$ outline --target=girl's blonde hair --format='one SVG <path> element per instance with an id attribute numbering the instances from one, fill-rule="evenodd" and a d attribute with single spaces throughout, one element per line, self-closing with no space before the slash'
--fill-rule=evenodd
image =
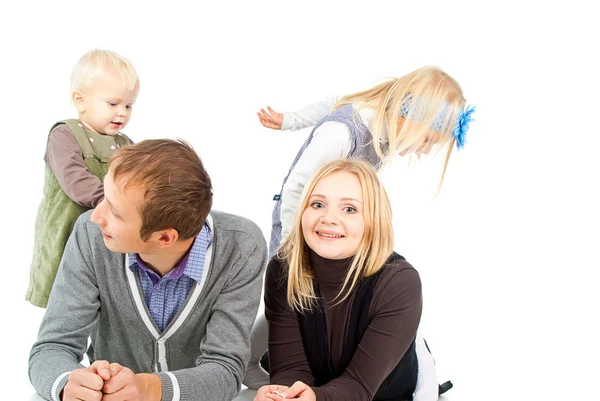
<path id="1" fill-rule="evenodd" d="M 134 90 L 139 83 L 139 79 L 132 62 L 112 51 L 96 49 L 88 52 L 81 57 L 75 65 L 72 71 L 71 78 L 71 92 L 80 91 L 92 84 L 96 77 L 105 72 L 112 73 L 121 78 L 125 89 Z"/>
<path id="2" fill-rule="evenodd" d="M 452 133 L 458 117 L 465 107 L 466 101 L 459 83 L 437 67 L 428 66 L 419 69 L 399 78 L 390 79 L 369 89 L 340 98 L 334 107 L 336 109 L 349 104 L 356 104 L 359 109 L 363 107 L 373 109 L 375 113 L 372 135 L 376 152 L 383 160 L 385 164 L 389 164 L 396 154 L 410 154 L 425 146 L 432 144 L 439 145 L 440 151 L 447 146 L 446 154 L 439 186 L 442 184 L 450 156 L 456 141 Z M 387 128 L 389 148 L 387 151 L 381 148 L 382 127 Z"/>
<path id="3" fill-rule="evenodd" d="M 277 255 L 289 265 L 288 275 L 287 300 L 290 308 L 302 312 L 310 309 L 315 298 L 315 294 L 313 286 L 314 273 L 310 265 L 308 254 L 308 246 L 303 235 L 302 224 L 302 214 L 308 206 L 310 196 L 318 182 L 325 177 L 338 172 L 346 172 L 354 174 L 359 180 L 362 192 L 364 233 L 357 252 L 353 259 L 340 291 L 336 297 L 341 302 L 348 297 L 361 278 L 370 276 L 381 269 L 393 251 L 393 243 L 392 212 L 387 194 L 376 173 L 368 163 L 353 159 L 341 159 L 329 162 L 320 168 L 315 174 L 306 188 L 290 234 L 283 243 Z"/>

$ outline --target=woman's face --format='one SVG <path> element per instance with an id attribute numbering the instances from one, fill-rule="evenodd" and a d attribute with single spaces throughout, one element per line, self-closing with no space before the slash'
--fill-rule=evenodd
<path id="1" fill-rule="evenodd" d="M 302 229 L 305 240 L 309 247 L 321 257 L 329 259 L 342 259 L 354 256 L 357 252 L 364 233 L 363 196 L 360 182 L 355 174 L 339 171 L 326 176 L 319 181 L 310 195 L 308 205 L 302 216 Z"/>

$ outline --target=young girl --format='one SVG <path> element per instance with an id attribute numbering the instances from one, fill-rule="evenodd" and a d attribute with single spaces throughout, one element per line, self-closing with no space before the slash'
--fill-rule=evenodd
<path id="1" fill-rule="evenodd" d="M 257 115 L 264 127 L 296 130 L 312 125 L 316 126 L 297 155 L 283 184 L 281 193 L 273 197 L 276 202 L 273 214 L 273 222 L 269 255 L 274 256 L 281 242 L 289 233 L 305 183 L 320 166 L 332 159 L 354 157 L 368 161 L 376 170 L 388 163 L 398 154 L 402 156 L 428 154 L 434 146 L 446 151 L 440 183 L 441 184 L 455 143 L 458 149 L 464 146 L 465 135 L 473 108 L 465 108 L 465 101 L 459 83 L 437 67 L 424 67 L 397 79 L 391 79 L 370 89 L 343 97 L 334 103 L 329 99 L 307 107 L 297 113 L 278 113 L 269 108 L 269 113 L 262 109 Z"/>
<path id="2" fill-rule="evenodd" d="M 274 197 L 275 202 L 269 253 L 270 258 L 276 254 L 281 241 L 289 234 L 305 184 L 315 171 L 328 161 L 339 158 L 357 158 L 365 160 L 377 170 L 389 162 L 397 155 L 406 156 L 427 154 L 435 147 L 446 153 L 440 181 L 441 185 L 454 145 L 459 149 L 463 147 L 473 108 L 465 107 L 466 102 L 459 84 L 451 77 L 437 67 L 424 67 L 399 78 L 386 81 L 370 89 L 343 97 L 336 102 L 332 98 L 309 106 L 297 113 L 278 113 L 269 108 L 258 113 L 260 122 L 267 128 L 297 130 L 308 126 L 316 125 L 297 155 L 283 183 L 281 193 Z M 248 387 L 255 388 L 266 383 L 267 377 L 258 364 L 260 358 L 266 348 L 267 332 L 264 317 L 259 316 L 252 334 L 252 355 L 244 383 Z M 437 380 L 432 359 L 422 339 L 418 336 L 417 347 L 421 369 L 419 373 L 419 386 L 424 392 L 437 390 Z"/>
<path id="3" fill-rule="evenodd" d="M 421 284 L 418 273 L 404 258 L 393 251 L 392 211 L 386 193 L 375 172 L 367 163 L 357 160 L 336 160 L 322 166 L 308 185 L 290 234 L 283 243 L 278 255 L 269 262 L 265 280 L 265 312 L 269 327 L 269 367 L 272 384 L 260 387 L 254 401 L 290 399 L 313 400 L 389 400 L 411 399 L 416 388 L 418 369 L 415 338 L 420 319 L 422 306 Z"/>

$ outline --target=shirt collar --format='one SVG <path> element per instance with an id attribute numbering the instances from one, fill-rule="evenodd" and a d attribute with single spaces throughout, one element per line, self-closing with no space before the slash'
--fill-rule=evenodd
<path id="1" fill-rule="evenodd" d="M 191 252 L 202 253 L 206 253 L 206 249 L 202 249 L 202 243 L 206 246 L 210 246 L 212 234 L 211 227 L 212 219 L 209 217 L 203 226 L 200 232 L 196 237 L 192 245 L 188 250 L 178 265 L 164 276 L 164 278 L 173 279 L 177 279 L 185 274 L 187 276 L 198 282 L 202 279 L 202 266 L 193 266 L 193 263 L 188 263 L 189 257 Z M 128 258 L 130 270 L 140 269 L 152 274 L 159 276 L 148 267 L 138 254 L 134 253 L 130 253 Z"/>

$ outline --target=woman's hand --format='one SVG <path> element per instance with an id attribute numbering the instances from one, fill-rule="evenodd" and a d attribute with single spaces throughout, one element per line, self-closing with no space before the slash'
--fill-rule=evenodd
<path id="1" fill-rule="evenodd" d="M 274 385 L 269 385 L 261 387 L 258 391 L 254 401 L 278 401 L 287 400 L 312 401 L 316 401 L 316 396 L 311 387 L 300 381 L 297 381 L 290 387 Z"/>
<path id="2" fill-rule="evenodd" d="M 280 400 L 284 398 L 279 395 L 290 389 L 286 386 L 277 385 L 273 384 L 269 384 L 261 387 L 257 391 L 254 401 L 271 401 L 275 399 Z M 277 396 L 279 398 L 273 398 Z"/>

